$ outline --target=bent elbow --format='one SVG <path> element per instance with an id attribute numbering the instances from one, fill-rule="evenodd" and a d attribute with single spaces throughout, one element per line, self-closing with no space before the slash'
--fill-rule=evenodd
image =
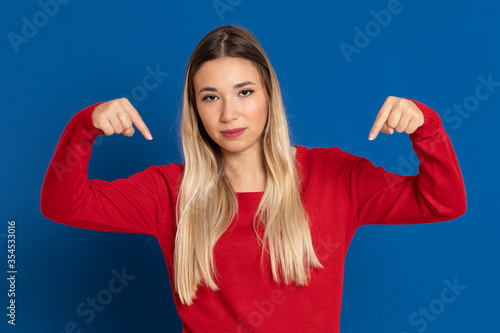
<path id="1" fill-rule="evenodd" d="M 457 207 L 455 210 L 456 215 L 455 218 L 461 217 L 462 216 L 466 213 L 467 209 L 467 202 L 464 196 L 464 199 L 459 206 L 458 204 Z"/>
<path id="2" fill-rule="evenodd" d="M 55 222 L 58 222 L 64 219 L 64 210 L 61 206 L 61 203 L 51 196 L 46 196 L 42 190 L 42 194 L 40 200 L 40 210 L 42 215 L 46 218 Z"/>
<path id="3" fill-rule="evenodd" d="M 57 209 L 51 205 L 46 202 L 48 201 L 41 199 L 40 202 L 40 209 L 42 216 L 50 220 L 55 221 L 57 220 Z"/>
<path id="4" fill-rule="evenodd" d="M 446 220 L 453 220 L 458 218 L 462 216 L 466 213 L 467 207 L 467 203 L 465 197 L 463 198 L 465 199 L 456 202 L 451 206 L 441 209 L 441 214 L 446 217 Z"/>
<path id="5" fill-rule="evenodd" d="M 451 190 L 444 195 L 442 194 L 440 200 L 434 201 L 434 211 L 442 216 L 448 220 L 453 220 L 458 218 L 462 216 L 466 213 L 467 209 L 467 201 L 465 188 L 462 182 L 462 186 L 457 186 L 453 192 Z"/>

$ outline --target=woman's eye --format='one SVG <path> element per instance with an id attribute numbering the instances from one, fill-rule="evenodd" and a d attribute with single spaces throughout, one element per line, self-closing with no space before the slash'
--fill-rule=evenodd
<path id="1" fill-rule="evenodd" d="M 212 95 L 207 95 L 201 100 L 209 102 L 212 102 L 219 97 Z M 240 95 L 244 96 L 242 97 L 247 97 L 253 93 L 254 91 L 255 90 L 248 89 L 240 92 Z"/>
<path id="2" fill-rule="evenodd" d="M 211 102 L 215 99 L 213 98 L 217 98 L 213 95 L 208 95 L 204 97 L 203 100 L 205 100 L 209 102 Z"/>
<path id="3" fill-rule="evenodd" d="M 241 94 L 245 97 L 250 95 L 250 94 L 254 92 L 253 90 L 249 89 L 245 90 L 244 90 L 239 94 Z"/>

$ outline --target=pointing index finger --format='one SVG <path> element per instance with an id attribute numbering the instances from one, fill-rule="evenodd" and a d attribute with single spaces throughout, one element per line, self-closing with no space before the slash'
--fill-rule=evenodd
<path id="1" fill-rule="evenodd" d="M 128 108 L 130 116 L 133 123 L 137 128 L 143 135 L 147 140 L 152 140 L 153 138 L 148 128 L 135 108 L 131 105 Z"/>
<path id="2" fill-rule="evenodd" d="M 148 128 L 140 116 L 139 117 L 138 119 L 134 119 L 133 122 L 139 130 L 147 140 L 152 140 L 153 138 Z"/>
<path id="3" fill-rule="evenodd" d="M 390 106 L 387 100 L 383 105 L 380 110 L 370 131 L 369 138 L 367 139 L 371 140 L 375 139 L 382 128 L 384 124 L 387 120 L 389 116 L 392 106 Z"/>

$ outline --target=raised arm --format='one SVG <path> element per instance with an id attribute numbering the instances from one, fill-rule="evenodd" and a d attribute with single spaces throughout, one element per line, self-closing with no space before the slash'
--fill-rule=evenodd
<path id="1" fill-rule="evenodd" d="M 88 180 L 87 170 L 94 142 L 98 136 L 104 134 L 109 135 L 120 133 L 129 136 L 133 135 L 133 122 L 146 138 L 150 137 L 149 131 L 137 112 L 125 98 L 92 105 L 78 112 L 70 121 L 63 132 L 49 166 L 42 186 L 40 207 L 43 215 L 56 222 L 81 228 L 104 231 L 140 233 L 156 235 L 157 225 L 160 219 L 166 216 L 171 203 L 170 192 L 167 187 L 164 175 L 166 167 L 153 166 L 126 179 L 118 179 L 112 182 L 100 180 Z"/>
<path id="2" fill-rule="evenodd" d="M 443 127 L 439 115 L 432 109 L 417 101 L 409 99 L 393 99 L 389 98 L 379 112 L 371 132 L 377 134 L 380 130 L 391 135 L 395 131 L 408 133 L 415 152 L 420 161 L 418 176 L 404 176 L 389 172 L 382 167 L 377 167 L 367 159 L 338 150 L 339 159 L 344 161 L 342 170 L 351 201 L 356 213 L 356 226 L 367 224 L 404 224 L 446 221 L 460 217 L 466 210 L 466 195 L 463 179 L 453 147 Z M 407 114 L 402 110 L 407 109 Z"/>

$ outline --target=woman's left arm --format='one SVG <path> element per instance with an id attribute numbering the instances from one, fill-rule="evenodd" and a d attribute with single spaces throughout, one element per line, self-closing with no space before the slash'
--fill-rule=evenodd
<path id="1" fill-rule="evenodd" d="M 382 106 L 371 129 L 369 139 L 374 140 L 380 132 L 391 134 L 395 131 L 408 133 L 413 145 L 413 149 L 420 161 L 419 172 L 417 176 L 405 176 L 385 171 L 383 167 L 376 167 L 366 158 L 352 157 L 348 177 L 350 192 L 358 218 L 357 225 L 368 224 L 399 224 L 422 223 L 452 220 L 461 216 L 465 213 L 467 204 L 464 182 L 454 150 L 448 136 L 443 127 L 439 115 L 431 108 L 415 100 L 390 96 Z"/>

